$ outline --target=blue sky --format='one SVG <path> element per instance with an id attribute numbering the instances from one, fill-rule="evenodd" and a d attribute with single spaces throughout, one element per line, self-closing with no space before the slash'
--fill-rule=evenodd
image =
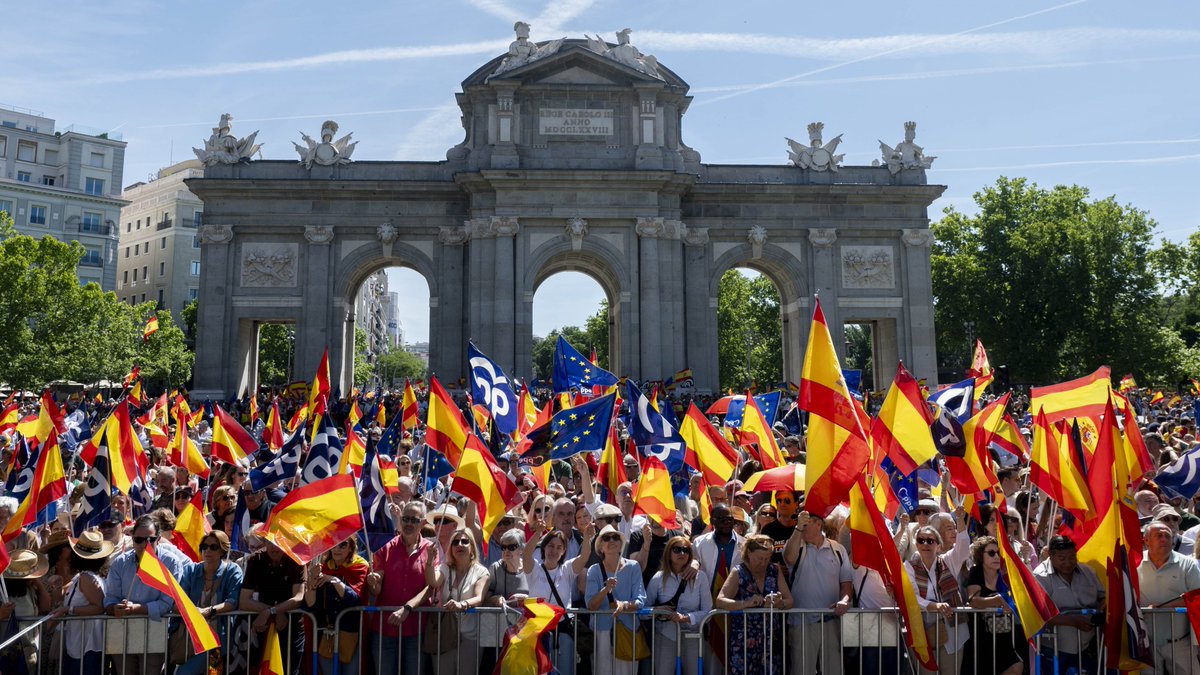
<path id="1" fill-rule="evenodd" d="M 1200 95 L 1195 74 L 1200 63 L 1200 2 L 1137 3 L 1109 1 L 966 3 L 960 1 L 823 3 L 588 0 L 465 0 L 323 3 L 296 0 L 190 3 L 66 1 L 8 7 L 9 25 L 34 27 L 0 78 L 5 104 L 41 110 L 60 123 L 118 130 L 128 143 L 124 182 L 129 185 L 174 160 L 188 159 L 223 112 L 231 112 L 239 136 L 258 129 L 266 158 L 291 158 L 300 130 L 315 136 L 323 119 L 334 118 L 359 141 L 355 159 L 438 159 L 463 136 L 452 96 L 467 75 L 508 46 L 516 19 L 531 22 L 535 41 L 599 33 L 610 41 L 620 28 L 633 28 L 632 42 L 691 83 L 694 102 L 684 120 L 684 139 L 709 163 L 785 163 L 785 136 L 802 139 L 808 122 L 823 121 L 827 138 L 842 133 L 846 164 L 865 164 L 878 155 L 877 138 L 895 144 L 907 119 L 919 122 L 917 141 L 938 158 L 928 178 L 949 188 L 930 213 L 935 220 L 945 206 L 970 210 L 972 193 L 1001 175 L 1026 176 L 1042 185 L 1076 183 L 1149 211 L 1164 238 L 1182 239 L 1198 227 L 1195 186 L 1200 157 Z M 535 298 L 535 333 L 584 320 L 600 288 L 581 275 L 563 275 L 546 282 Z M 411 340 L 427 338 L 427 290 L 403 274 L 394 283 L 408 296 L 401 315 Z"/>

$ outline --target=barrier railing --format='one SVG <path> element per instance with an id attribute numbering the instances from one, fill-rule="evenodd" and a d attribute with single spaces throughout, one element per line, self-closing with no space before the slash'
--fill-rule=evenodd
<path id="1" fill-rule="evenodd" d="M 715 675 L 858 673 L 912 675 L 927 673 L 905 647 L 904 628 L 897 611 L 853 609 L 840 618 L 831 611 L 796 609 L 713 610 L 696 626 L 673 623 L 670 612 L 644 610 L 619 616 L 629 631 L 612 630 L 613 612 L 571 609 L 545 644 L 555 673 L 573 675 L 584 658 L 592 675 L 632 675 L 638 672 L 637 654 L 649 659 L 649 672 Z M 321 622 L 312 613 L 297 610 L 280 619 L 279 639 L 286 673 L 305 671 L 322 675 L 357 675 L 369 661 L 376 675 L 411 675 L 490 672 L 504 645 L 504 631 L 521 617 L 520 608 L 481 608 L 455 613 L 421 607 L 403 628 L 388 620 L 399 607 L 353 607 Z M 145 617 L 119 618 L 107 616 L 22 619 L 0 641 L 0 665 L 22 659 L 30 675 L 57 673 L 84 675 L 112 672 L 124 675 L 207 674 L 210 658 L 226 673 L 257 672 L 262 649 L 253 611 L 215 615 L 210 621 L 223 644 L 215 653 L 191 657 L 189 640 L 177 614 L 155 623 Z M 1085 675 L 1104 672 L 1108 666 L 1103 614 L 1094 610 L 1066 612 L 1036 638 L 1037 652 L 1011 611 L 958 609 L 951 619 L 929 613 L 924 616 L 940 673 L 958 673 L 965 663 L 986 664 L 986 672 L 1003 673 L 1010 665 L 1031 673 Z M 1185 609 L 1146 609 L 1142 609 L 1149 652 L 1138 655 L 1155 673 L 1200 674 L 1200 660 Z"/>

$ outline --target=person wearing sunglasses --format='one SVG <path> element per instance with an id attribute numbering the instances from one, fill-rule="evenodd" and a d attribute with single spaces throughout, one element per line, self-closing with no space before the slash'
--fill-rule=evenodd
<path id="1" fill-rule="evenodd" d="M 460 614 L 479 607 L 483 604 L 490 577 L 488 569 L 479 562 L 476 540 L 472 531 L 460 524 L 452 533 L 445 562 L 439 566 L 437 577 L 442 614 L 451 613 L 455 615 L 453 619 L 440 614 L 428 621 L 425 630 L 434 633 L 429 638 L 439 638 L 439 631 L 454 631 L 457 623 L 457 641 L 454 648 L 433 656 L 436 673 L 474 673 L 479 671 L 481 615 L 477 613 Z"/>
<path id="2" fill-rule="evenodd" d="M 639 563 L 623 557 L 624 536 L 614 525 L 605 525 L 599 534 L 597 547 L 602 556 L 602 561 L 587 568 L 585 596 L 588 610 L 597 611 L 604 609 L 611 611 L 592 615 L 591 619 L 595 637 L 593 671 L 594 675 L 633 675 L 637 669 L 637 662 L 615 659 L 614 644 L 615 621 L 620 621 L 631 635 L 638 627 L 634 614 L 643 607 L 647 598 Z"/>
<path id="3" fill-rule="evenodd" d="M 522 557 L 526 542 L 525 532 L 518 527 L 507 531 L 499 539 L 501 558 L 488 567 L 489 578 L 484 598 L 484 606 L 505 609 L 503 620 L 499 613 L 485 613 L 480 618 L 480 645 L 483 649 L 480 658 L 480 672 L 492 672 L 498 653 L 498 648 L 503 645 L 505 631 L 522 616 L 521 605 L 529 594 L 529 586 L 523 570 Z"/>
<path id="4" fill-rule="evenodd" d="M 999 592 L 1004 565 L 996 538 L 989 535 L 979 537 L 972 543 L 971 550 L 974 565 L 967 576 L 966 591 L 968 604 L 974 609 L 999 610 L 999 614 L 976 614 L 971 639 L 965 644 L 964 651 L 976 664 L 994 664 L 994 672 L 998 675 L 1020 675 L 1026 668 L 1021 655 L 1028 652 L 1027 641 L 1021 625 Z"/>
<path id="5" fill-rule="evenodd" d="M 374 599 L 372 604 L 381 607 L 400 607 L 390 613 L 384 612 L 381 617 L 373 616 L 367 623 L 368 629 L 378 634 L 370 651 L 376 660 L 376 672 L 380 675 L 395 675 L 398 671 L 406 673 L 417 672 L 421 650 L 420 619 L 414 610 L 428 603 L 431 595 L 430 586 L 425 573 L 427 567 L 433 565 L 437 555 L 436 543 L 420 536 L 427 510 L 424 502 L 412 501 L 399 508 L 390 503 L 388 507 L 399 534 L 375 553 L 372 566 L 374 571 L 367 576 L 367 591 Z"/>
<path id="6" fill-rule="evenodd" d="M 655 616 L 656 643 L 653 651 L 654 673 L 674 673 L 677 655 L 681 658 L 683 675 L 697 675 L 700 639 L 687 634 L 696 633 L 702 620 L 713 607 L 709 579 L 702 572 L 696 572 L 691 566 L 693 558 L 693 546 L 685 536 L 673 536 L 667 541 L 659 568 L 648 584 L 646 594 L 658 612 Z M 690 571 L 690 580 L 683 578 Z"/>
<path id="7" fill-rule="evenodd" d="M 915 537 L 917 552 L 904 564 L 905 572 L 914 582 L 918 604 L 924 612 L 926 633 L 930 644 L 936 647 L 934 655 L 939 665 L 938 672 L 947 675 L 959 673 L 964 652 L 963 647 L 969 636 L 968 627 L 959 623 L 966 621 L 956 613 L 956 608 L 963 606 L 962 592 L 953 567 L 947 560 L 947 554 L 938 555 L 943 545 L 942 535 L 937 526 L 933 525 L 931 517 L 931 524 L 917 529 Z M 921 669 L 922 674 L 931 672 Z"/>
<path id="8" fill-rule="evenodd" d="M 270 623 L 274 622 L 279 637 L 285 665 L 290 675 L 299 674 L 304 646 L 304 633 L 300 616 L 289 617 L 289 611 L 302 606 L 305 576 L 303 567 L 288 556 L 274 542 L 262 537 L 262 549 L 246 558 L 245 570 L 239 600 L 239 610 L 257 613 L 251 625 L 253 632 L 249 663 L 259 663 L 263 652 L 264 636 Z"/>
<path id="9" fill-rule="evenodd" d="M 334 668 L 333 660 L 334 640 L 338 643 L 339 672 L 355 675 L 359 672 L 359 624 L 357 616 L 347 615 L 339 626 L 334 626 L 335 618 L 345 609 L 360 606 L 369 567 L 367 561 L 357 553 L 357 537 L 353 535 L 322 555 L 319 563 L 315 562 L 308 566 L 304 597 L 304 607 L 313 613 L 319 626 L 318 661 L 321 675 L 332 675 Z"/>
<path id="10" fill-rule="evenodd" d="M 790 671 L 794 675 L 816 672 L 819 662 L 821 672 L 828 675 L 842 675 L 841 623 L 839 619 L 851 606 L 853 590 L 853 574 L 850 555 L 840 543 L 825 535 L 825 518 L 818 514 L 804 511 L 799 514 L 798 522 L 787 542 L 783 553 L 786 577 L 789 581 L 794 607 L 811 610 L 823 610 L 828 613 L 799 613 L 790 615 L 787 620 L 791 648 Z"/>
<path id="11" fill-rule="evenodd" d="M 107 614 L 126 621 L 110 621 L 107 628 L 105 651 L 114 662 L 115 672 L 132 673 L 143 672 L 156 673 L 161 671 L 165 664 L 167 637 L 167 622 L 162 619 L 173 606 L 173 601 L 168 595 L 145 584 L 137 576 L 139 563 L 146 550 L 158 542 L 158 530 L 151 515 L 143 515 L 135 521 L 132 534 L 132 548 L 112 558 L 105 584 L 104 608 Z"/>
<path id="12" fill-rule="evenodd" d="M 522 563 L 530 597 L 538 598 L 557 606 L 572 607 L 578 578 L 586 569 L 589 555 L 577 555 L 568 559 L 568 536 L 560 530 L 547 528 L 545 524 L 538 521 L 524 549 Z M 574 675 L 576 664 L 575 636 L 563 627 L 554 635 L 551 644 L 555 671 L 563 675 Z M 596 531 L 595 525 L 588 523 L 584 530 L 584 550 L 591 551 Z M 535 559 L 535 552 L 540 553 L 540 561 Z M 587 513 L 586 509 L 580 507 L 579 512 Z"/>
<path id="13" fill-rule="evenodd" d="M 225 559 L 231 548 L 229 538 L 222 531 L 214 531 L 204 535 L 199 544 L 200 562 L 189 564 L 180 578 L 180 586 L 217 634 L 221 647 L 203 654 L 194 655 L 178 667 L 175 675 L 207 675 L 211 661 L 220 668 L 225 665 L 230 621 L 218 619 L 217 615 L 237 610 L 243 579 L 241 567 Z M 187 630 L 185 625 L 179 624 L 174 630 Z"/>

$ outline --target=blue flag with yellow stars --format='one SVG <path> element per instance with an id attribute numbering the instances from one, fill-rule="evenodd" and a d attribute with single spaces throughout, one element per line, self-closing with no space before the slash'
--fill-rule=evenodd
<path id="1" fill-rule="evenodd" d="M 762 413 L 768 427 L 772 427 L 775 423 L 782 391 L 774 391 L 765 394 L 755 395 L 755 403 Z M 728 408 L 724 422 L 725 426 L 740 427 L 745 409 L 745 396 L 735 396 L 729 403 Z"/>
<path id="2" fill-rule="evenodd" d="M 616 393 L 612 393 L 580 406 L 560 411 L 553 416 L 549 423 L 533 430 L 527 436 L 532 445 L 521 456 L 522 463 L 537 465 L 552 459 L 565 459 L 579 453 L 601 451 L 605 447 L 614 413 Z"/>
<path id="3" fill-rule="evenodd" d="M 567 392 L 574 387 L 589 389 L 593 387 L 610 387 L 618 383 L 618 378 L 611 373 L 593 364 L 559 335 L 556 345 L 553 370 L 553 392 L 557 394 Z"/>

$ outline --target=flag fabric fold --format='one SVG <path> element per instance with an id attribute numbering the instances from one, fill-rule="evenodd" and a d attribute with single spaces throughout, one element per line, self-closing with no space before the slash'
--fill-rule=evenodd
<path id="1" fill-rule="evenodd" d="M 525 600 L 522 619 L 506 632 L 504 645 L 492 675 L 546 675 L 551 672 L 553 666 L 544 641 L 543 637 L 556 628 L 565 613 L 564 609 L 540 599 L 530 598 Z"/>
<path id="2" fill-rule="evenodd" d="M 299 564 L 305 565 L 361 529 L 363 524 L 355 478 L 348 474 L 337 474 L 300 487 L 288 494 L 272 510 L 265 527 L 266 537 Z"/>
<path id="3" fill-rule="evenodd" d="M 1102 366 L 1090 375 L 1063 383 L 1032 388 L 1029 409 L 1035 413 L 1040 409 L 1044 410 L 1049 422 L 1072 417 L 1093 417 L 1101 415 L 1108 401 L 1111 388 L 1111 369 L 1107 366 Z"/>
<path id="4" fill-rule="evenodd" d="M 182 618 L 191 640 L 194 651 L 198 654 L 220 647 L 220 641 L 201 613 L 168 569 L 156 556 L 151 547 L 147 547 L 138 563 L 137 576 L 143 583 L 171 597 Z"/>
<path id="5" fill-rule="evenodd" d="M 211 452 L 213 457 L 231 464 L 237 464 L 256 451 L 258 447 L 258 443 L 249 432 L 219 405 L 213 405 L 213 419 L 211 439 Z"/>
<path id="6" fill-rule="evenodd" d="M 871 440 L 876 453 L 889 457 L 897 469 L 906 476 L 935 456 L 937 452 L 930 429 L 934 419 L 915 379 L 903 365 L 899 363 L 896 374 L 877 415 L 870 427 Z"/>
<path id="7" fill-rule="evenodd" d="M 618 384 L 618 378 L 611 373 L 593 364 L 560 335 L 557 339 L 553 365 L 552 385 L 555 394 L 566 392 L 573 388 L 590 391 L 594 388 L 607 388 Z"/>

